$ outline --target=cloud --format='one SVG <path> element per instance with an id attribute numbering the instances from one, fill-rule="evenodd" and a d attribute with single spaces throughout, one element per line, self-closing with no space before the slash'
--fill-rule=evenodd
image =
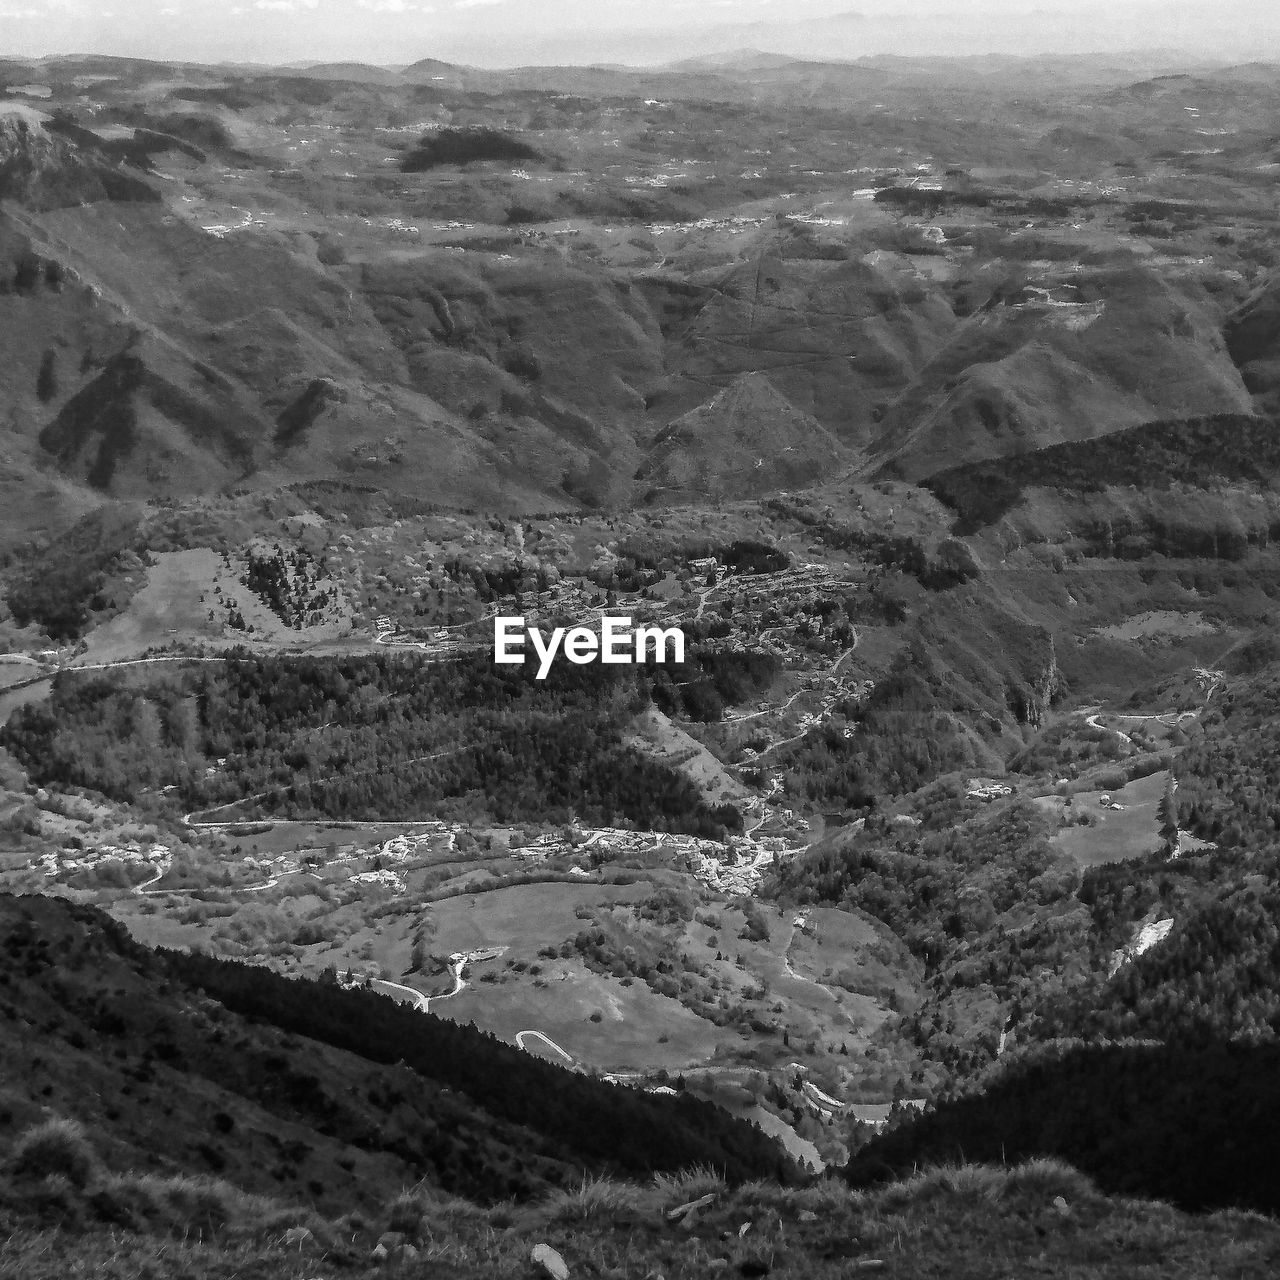
<path id="1" fill-rule="evenodd" d="M 306 10 L 314 10 L 318 8 L 319 0 L 255 0 L 254 7 L 261 11 L 296 12 Z"/>
<path id="2" fill-rule="evenodd" d="M 401 13 L 431 13 L 435 11 L 432 6 L 412 3 L 407 0 L 357 0 L 358 7 L 376 13 L 396 14 Z"/>

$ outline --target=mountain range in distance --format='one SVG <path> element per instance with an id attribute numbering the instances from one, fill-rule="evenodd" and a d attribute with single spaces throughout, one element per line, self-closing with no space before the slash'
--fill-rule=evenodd
<path id="1" fill-rule="evenodd" d="M 1173 51 L 1174 56 L 1236 59 L 1266 55 L 1280 39 L 1280 21 L 1263 6 L 1246 1 L 1226 6 L 1199 3 L 1097 4 L 1028 7 L 996 3 L 887 12 L 850 10 L 826 14 L 801 11 L 783 20 L 769 16 L 750 21 L 686 21 L 677 26 L 616 12 L 607 23 L 560 30 L 535 25 L 514 10 L 502 36 L 494 28 L 469 32 L 444 30 L 432 36 L 438 57 L 488 66 L 585 63 L 661 64 L 696 58 L 717 58 L 744 47 L 802 59 L 858 58 L 876 55 L 958 57 L 1060 55 L 1162 57 L 1161 50 Z"/>

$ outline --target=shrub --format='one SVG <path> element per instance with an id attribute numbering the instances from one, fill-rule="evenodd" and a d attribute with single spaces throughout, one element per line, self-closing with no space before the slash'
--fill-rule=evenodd
<path id="1" fill-rule="evenodd" d="M 1037 1157 L 1025 1161 L 1008 1172 L 1007 1187 L 1010 1192 L 1018 1191 L 1042 1195 L 1050 1198 L 1060 1195 L 1069 1201 L 1082 1199 L 1096 1194 L 1092 1181 L 1084 1174 L 1066 1162 L 1053 1157 Z"/>
<path id="2" fill-rule="evenodd" d="M 44 1122 L 24 1132 L 16 1141 L 7 1163 L 12 1176 L 20 1180 L 36 1180 L 56 1176 L 65 1178 L 71 1185 L 83 1190 L 98 1169 L 98 1159 L 81 1125 L 73 1120 L 59 1118 Z"/>
<path id="3" fill-rule="evenodd" d="M 673 1206 L 685 1203 L 711 1193 L 719 1194 L 726 1189 L 726 1181 L 716 1170 L 706 1165 L 698 1165 L 673 1174 L 659 1173 L 654 1175 L 654 1184 L 665 1199 L 669 1197 Z"/>
<path id="4" fill-rule="evenodd" d="M 636 1187 L 601 1177 L 584 1176 L 578 1187 L 558 1191 L 548 1198 L 546 1206 L 552 1219 L 569 1219 L 583 1221 L 602 1216 L 609 1217 L 638 1207 L 639 1193 Z"/>
<path id="5" fill-rule="evenodd" d="M 42 358 L 37 377 L 36 390 L 37 396 L 41 403 L 49 403 L 58 393 L 58 384 L 56 368 L 56 351 L 51 348 L 45 351 Z"/>
<path id="6" fill-rule="evenodd" d="M 401 1192 L 392 1203 L 389 1214 L 388 1230 L 401 1233 L 415 1240 L 422 1237 L 426 1213 L 426 1205 L 423 1197 L 417 1189 L 406 1189 Z"/>
<path id="7" fill-rule="evenodd" d="M 926 1169 L 902 1181 L 890 1185 L 880 1193 L 878 1200 L 884 1207 L 901 1208 L 928 1203 L 942 1197 L 953 1197 L 972 1201 L 999 1201 L 1004 1191 L 1008 1172 L 996 1166 L 963 1164 L 958 1165 L 941 1165 Z"/>

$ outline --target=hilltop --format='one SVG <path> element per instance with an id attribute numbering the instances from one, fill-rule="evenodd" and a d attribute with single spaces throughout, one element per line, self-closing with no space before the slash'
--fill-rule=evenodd
<path id="1" fill-rule="evenodd" d="M 660 432 L 636 477 L 664 502 L 704 495 L 734 499 L 760 495 L 780 486 L 801 487 L 839 466 L 845 452 L 835 438 L 812 417 L 799 411 L 775 390 L 765 374 L 743 374 L 709 401 L 676 420 Z"/>

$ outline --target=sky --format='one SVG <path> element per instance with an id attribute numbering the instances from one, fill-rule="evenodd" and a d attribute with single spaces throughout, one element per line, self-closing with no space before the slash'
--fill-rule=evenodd
<path id="1" fill-rule="evenodd" d="M 0 0 L 0 56 L 91 52 L 192 60 L 257 62 L 364 61 L 400 66 L 427 57 L 487 66 L 604 61 L 644 65 L 744 47 L 806 56 L 850 58 L 870 54 L 1080 53 L 1156 49 L 1234 60 L 1280 57 L 1280 2 L 1274 0 L 991 0 L 613 0 Z"/>

